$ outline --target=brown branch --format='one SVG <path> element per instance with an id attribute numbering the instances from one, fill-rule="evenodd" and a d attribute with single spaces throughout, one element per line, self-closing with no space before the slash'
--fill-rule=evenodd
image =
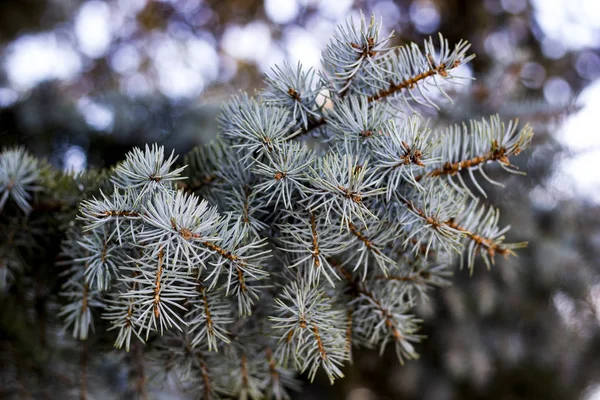
<path id="1" fill-rule="evenodd" d="M 346 337 L 346 341 L 345 348 L 348 355 L 352 354 L 351 353 L 352 334 L 353 320 L 353 310 L 351 306 L 347 311 L 347 322 Z"/>
<path id="2" fill-rule="evenodd" d="M 413 77 L 410 77 L 398 83 L 390 82 L 388 89 L 383 89 L 377 93 L 368 98 L 368 102 L 376 101 L 389 96 L 405 89 L 414 89 L 419 82 L 424 80 L 429 77 L 436 75 L 444 77 L 448 77 L 447 66 L 443 63 L 435 67 L 432 56 L 428 54 L 427 56 L 431 65 L 431 68 Z M 454 68 L 460 65 L 460 61 L 457 60 L 452 67 Z"/>
<path id="3" fill-rule="evenodd" d="M 134 305 L 133 307 L 134 302 L 132 298 L 129 298 L 129 303 L 125 320 L 126 327 L 130 327 L 131 325 L 131 320 L 133 313 L 134 309 Z M 137 281 L 135 281 L 135 278 L 139 275 L 139 271 L 134 271 L 132 274 L 133 281 L 132 286 L 132 291 L 135 291 L 137 288 Z"/>
<path id="4" fill-rule="evenodd" d="M 145 363 L 143 357 L 143 350 L 142 345 L 138 342 L 134 342 L 133 357 L 134 357 L 135 365 L 131 372 L 135 373 L 134 389 L 138 395 L 139 399 L 147 399 L 147 394 L 145 388 L 146 381 L 145 370 Z"/>
<path id="5" fill-rule="evenodd" d="M 364 138 L 367 138 L 373 136 L 376 132 L 377 131 L 369 130 L 364 130 L 360 132 L 359 135 L 360 136 Z"/>
<path id="6" fill-rule="evenodd" d="M 87 311 L 88 305 L 89 284 L 86 281 L 83 286 L 82 300 L 82 304 L 81 308 L 80 315 L 82 315 Z M 89 262 L 86 261 L 84 269 L 84 274 L 85 272 L 89 266 Z M 87 257 L 89 253 L 89 251 L 85 251 L 85 256 Z"/>
<path id="7" fill-rule="evenodd" d="M 203 391 L 204 394 L 203 399 L 210 399 L 212 391 L 212 386 L 207 365 L 203 356 L 201 352 L 197 351 L 194 351 L 188 339 L 187 341 L 188 336 L 186 334 L 185 347 L 186 355 L 194 358 L 193 360 L 200 370 L 200 374 L 202 375 L 202 379 L 204 384 Z M 172 354 L 167 362 L 167 372 L 171 369 L 175 356 Z"/>
<path id="8" fill-rule="evenodd" d="M 248 383 L 249 379 L 248 376 L 247 357 L 245 353 L 243 351 L 241 359 L 241 365 L 242 383 L 243 387 L 247 389 L 248 387 Z"/>
<path id="9" fill-rule="evenodd" d="M 86 312 L 88 305 L 88 300 L 89 286 L 86 282 L 83 287 L 82 299 L 81 314 L 82 315 Z"/>
<path id="10" fill-rule="evenodd" d="M 392 315 L 381 303 L 381 301 L 377 299 L 373 292 L 368 289 L 364 284 L 356 279 L 338 263 L 334 259 L 329 259 L 330 264 L 337 268 L 345 279 L 347 280 L 350 287 L 355 294 L 355 296 L 362 295 L 368 298 L 377 308 L 384 318 L 386 327 L 390 330 L 395 340 L 399 341 L 404 339 L 404 336 L 397 327 Z"/>
<path id="11" fill-rule="evenodd" d="M 170 352 L 168 357 L 165 363 L 164 364 L 164 368 L 167 373 L 171 371 L 175 365 L 176 357 L 174 353 L 172 352 Z"/>
<path id="12" fill-rule="evenodd" d="M 264 135 L 260 138 L 262 139 L 262 144 L 266 147 L 268 152 L 272 152 L 274 149 L 273 144 L 271 140 L 268 136 Z"/>
<path id="13" fill-rule="evenodd" d="M 496 253 L 507 256 L 515 253 L 508 248 L 494 242 L 493 239 L 484 237 L 461 226 L 452 218 L 446 221 L 441 221 L 430 216 L 427 216 L 425 212 L 414 205 L 412 201 L 404 200 L 402 201 L 436 230 L 442 227 L 446 227 L 460 232 L 476 243 L 479 248 L 484 247 L 490 257 L 494 257 Z"/>
<path id="14" fill-rule="evenodd" d="M 286 178 L 287 174 L 287 172 L 282 172 L 278 171 L 274 176 L 273 178 L 278 181 L 282 180 L 282 179 Z"/>
<path id="15" fill-rule="evenodd" d="M 314 323 L 312 323 L 312 331 L 317 341 L 317 343 L 321 358 L 324 360 L 328 359 L 327 353 L 323 345 L 322 339 L 317 325 Z"/>
<path id="16" fill-rule="evenodd" d="M 111 210 L 107 210 L 102 213 L 92 215 L 96 218 L 111 217 L 139 217 L 140 213 L 133 211 L 125 210 L 121 211 Z"/>
<path id="17" fill-rule="evenodd" d="M 486 249 L 487 252 L 490 257 L 494 257 L 496 253 L 500 254 L 506 257 L 510 255 L 515 253 L 510 249 L 494 242 L 492 239 L 484 237 L 474 232 L 472 232 L 457 224 L 453 218 L 445 222 L 448 226 L 463 233 L 471 240 L 476 243 L 478 249 L 482 247 Z"/>
<path id="18" fill-rule="evenodd" d="M 240 284 L 240 288 L 242 292 L 246 292 L 247 288 L 243 271 L 240 266 L 246 263 L 236 255 L 211 242 L 207 241 L 202 241 L 201 244 L 210 249 L 216 252 L 221 256 L 229 260 L 234 264 Z"/>
<path id="19" fill-rule="evenodd" d="M 201 244 L 217 253 L 221 256 L 233 262 L 237 262 L 240 260 L 238 256 L 228 251 L 212 242 L 208 241 L 202 241 Z M 199 235 L 194 234 L 194 237 L 199 237 Z"/>
<path id="20" fill-rule="evenodd" d="M 389 96 L 404 89 L 413 89 L 417 83 L 437 73 L 434 69 L 430 69 L 414 77 L 409 78 L 399 83 L 393 83 L 392 81 L 387 89 L 383 89 L 374 95 L 368 97 L 368 102 L 376 101 Z"/>
<path id="21" fill-rule="evenodd" d="M 82 344 L 81 362 L 80 379 L 80 400 L 87 400 L 87 381 L 88 359 L 88 341 L 84 340 Z"/>
<path id="22" fill-rule="evenodd" d="M 197 287 L 200 294 L 201 294 L 204 305 L 204 309 L 206 316 L 207 331 L 209 335 L 213 335 L 214 332 L 213 327 L 213 322 L 208 302 L 208 298 L 206 294 L 206 290 L 203 286 L 201 282 L 198 282 L 198 286 Z"/>
<path id="23" fill-rule="evenodd" d="M 419 253 L 422 255 L 434 255 L 435 253 L 435 251 L 430 249 L 428 251 L 428 247 L 426 245 L 422 244 L 420 245 L 419 246 Z M 411 242 L 412 244 L 417 245 L 418 243 L 417 239 L 413 238 L 412 237 Z"/>
<path id="24" fill-rule="evenodd" d="M 431 76 L 438 74 L 444 77 L 448 76 L 446 64 L 441 64 L 413 77 L 407 79 L 399 83 L 395 83 L 391 82 L 388 88 L 382 90 L 374 95 L 368 97 L 368 101 L 371 102 L 376 101 L 389 96 L 404 89 L 412 89 L 421 81 Z M 326 124 L 328 122 L 323 118 L 311 121 L 307 126 L 288 139 L 291 139 L 301 135 L 304 135 Z M 345 91 L 340 94 L 341 99 L 346 95 Z M 460 63 L 458 60 L 453 67 L 457 67 Z"/>
<path id="25" fill-rule="evenodd" d="M 243 187 L 244 193 L 243 214 L 242 218 L 245 224 L 249 224 L 249 213 L 250 215 L 249 208 L 249 202 L 250 196 L 252 192 L 252 188 L 250 186 L 246 185 Z"/>
<path id="26" fill-rule="evenodd" d="M 279 375 L 279 371 L 278 373 L 275 360 L 273 357 L 273 352 L 271 348 L 267 346 L 265 352 L 266 350 L 266 356 L 269 366 L 269 372 L 272 378 L 273 385 L 274 387 L 276 382 L 278 383 L 280 378 Z"/>
<path id="27" fill-rule="evenodd" d="M 286 337 L 286 343 L 290 343 L 293 338 L 294 333 L 294 329 L 290 329 Z"/>
<path id="28" fill-rule="evenodd" d="M 200 370 L 202 377 L 204 385 L 203 391 L 204 393 L 204 397 L 205 399 L 209 399 L 211 398 L 212 386 L 207 366 L 203 359 L 201 359 L 200 362 Z"/>
<path id="29" fill-rule="evenodd" d="M 160 313 L 159 306 L 160 301 L 161 279 L 163 271 L 163 259 L 164 253 L 162 247 L 159 251 L 158 258 L 158 266 L 156 274 L 155 282 L 154 297 L 154 314 L 155 318 L 159 318 Z"/>
<path id="30" fill-rule="evenodd" d="M 443 175 L 450 176 L 454 176 L 462 170 L 472 168 L 492 161 L 496 161 L 506 165 L 510 165 L 507 149 L 499 146 L 497 141 L 495 139 L 491 150 L 482 155 L 477 156 L 467 160 L 459 161 L 453 163 L 447 162 L 442 166 L 427 173 L 426 176 L 431 177 L 435 177 Z M 422 179 L 422 175 L 416 178 L 418 180 Z"/>
<path id="31" fill-rule="evenodd" d="M 425 211 L 415 206 L 413 202 L 402 198 L 400 198 L 403 203 L 414 212 L 427 222 L 427 224 L 432 226 L 433 228 L 437 230 L 446 225 L 444 222 L 426 214 Z"/>
<path id="32" fill-rule="evenodd" d="M 310 211 L 310 217 L 311 231 L 312 239 L 313 253 L 312 251 L 313 262 L 317 269 L 319 268 L 321 264 L 319 259 L 320 251 L 318 241 L 318 233 L 316 227 L 316 223 L 314 213 Z"/>
<path id="33" fill-rule="evenodd" d="M 368 249 L 378 255 L 382 254 L 381 253 L 381 252 L 372 241 L 359 230 L 352 222 L 348 222 L 348 226 L 350 230 L 358 239 L 364 243 L 367 248 Z"/>
<path id="34" fill-rule="evenodd" d="M 217 245 L 212 242 L 204 240 L 205 241 L 200 241 L 200 243 L 211 250 L 216 252 L 223 257 L 235 262 L 239 261 L 239 257 Z M 180 234 L 184 239 L 188 241 L 192 239 L 200 239 L 203 237 L 201 235 L 193 232 L 186 228 L 179 228 L 176 223 L 175 219 L 171 219 L 171 224 L 172 228 Z"/>
<path id="35" fill-rule="evenodd" d="M 245 261 L 238 256 L 217 245 L 214 243 L 203 239 L 200 243 L 211 250 L 217 253 L 221 256 L 229 260 L 234 264 L 240 284 L 240 289 L 244 292 L 246 292 L 247 288 L 243 271 L 239 265 L 245 265 Z M 174 230 L 178 232 L 185 240 L 198 239 L 202 239 L 201 235 L 192 232 L 186 228 L 178 228 L 175 220 L 171 218 L 171 224 Z"/>

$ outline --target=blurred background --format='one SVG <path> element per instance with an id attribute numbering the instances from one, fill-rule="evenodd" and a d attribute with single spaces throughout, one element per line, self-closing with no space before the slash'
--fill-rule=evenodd
<path id="1" fill-rule="evenodd" d="M 385 399 L 564 399 L 600 400 L 600 95 L 600 2 L 596 0 L 272 0 L 258 1 L 236 0 L 1 0 L 0 5 L 0 146 L 21 144 L 61 169 L 76 171 L 115 164 L 133 146 L 157 141 L 182 154 L 217 135 L 216 117 L 223 100 L 236 91 L 261 89 L 264 74 L 283 61 L 319 68 L 321 52 L 339 22 L 350 16 L 361 18 L 359 13 L 380 15 L 387 31 L 395 30 L 394 44 L 402 44 L 442 32 L 452 44 L 462 38 L 471 42 L 478 57 L 459 72 L 475 79 L 453 89 L 454 103 L 428 112 L 435 124 L 448 124 L 493 113 L 533 124 L 536 134 L 532 148 L 514 160 L 527 176 L 490 175 L 504 182 L 505 188 L 488 188 L 489 200 L 503 209 L 503 223 L 512 225 L 509 240 L 530 242 L 528 248 L 519 252 L 519 258 L 500 260 L 489 272 L 482 265 L 472 274 L 456 269 L 453 286 L 432 292 L 430 305 L 419 309 L 427 339 L 417 346 L 422 358 L 400 366 L 394 355 L 358 352 L 344 379 L 332 387 L 324 379 L 306 386 L 296 398 Z"/>

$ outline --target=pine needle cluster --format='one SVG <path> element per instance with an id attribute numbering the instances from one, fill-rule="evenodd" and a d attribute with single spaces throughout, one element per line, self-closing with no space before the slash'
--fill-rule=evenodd
<path id="1" fill-rule="evenodd" d="M 75 202 L 81 200 L 76 217 L 65 220 L 59 265 L 63 268 L 60 317 L 75 338 L 102 347 L 104 337 L 133 356 L 124 358 L 135 371 L 142 356 L 144 366 L 163 373 L 202 398 L 224 397 L 285 399 L 298 387 L 297 373 L 306 373 L 310 380 L 322 372 L 333 382 L 343 376 L 344 365 L 352 361 L 352 348 L 394 349 L 400 362 L 418 357 L 415 345 L 421 340 L 415 307 L 426 300 L 431 288 L 447 285 L 455 260 L 472 269 L 479 257 L 490 267 L 498 256 L 509 256 L 520 244 L 505 243 L 506 227 L 499 227 L 499 211 L 481 200 L 486 194 L 480 180 L 496 184 L 484 170 L 494 163 L 509 172 L 517 172 L 509 161 L 531 142 L 532 130 L 494 117 L 445 128 L 434 127 L 420 115 L 422 110 L 445 102 L 447 86 L 460 81 L 454 71 L 473 58 L 465 41 L 452 46 L 442 37 L 426 40 L 423 47 L 413 44 L 392 48 L 376 19 L 343 23 L 323 53 L 322 72 L 284 64 L 266 77 L 266 89 L 255 95 L 237 94 L 223 108 L 218 139 L 187 154 L 183 162 L 157 145 L 136 149 L 110 171 L 63 177 L 79 189 Z M 21 149 L 6 149 L 0 156 L 0 208 L 13 203 L 25 216 L 43 204 L 33 195 L 53 190 L 51 173 L 40 173 L 41 163 Z M 22 276 L 17 258 L 9 254 L 10 233 L 3 231 L 0 252 L 0 288 L 7 289 Z M 135 387 L 141 392 L 150 381 L 143 372 Z M 57 214 L 68 214 L 69 204 L 57 208 Z"/>

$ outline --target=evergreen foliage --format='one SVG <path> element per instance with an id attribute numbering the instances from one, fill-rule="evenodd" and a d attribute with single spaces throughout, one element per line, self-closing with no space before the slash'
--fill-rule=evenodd
<path id="1" fill-rule="evenodd" d="M 400 361 L 417 358 L 419 320 L 412 314 L 431 288 L 448 284 L 452 265 L 459 257 L 469 269 L 480 256 L 489 267 L 499 255 L 508 256 L 521 244 L 506 244 L 497 209 L 478 200 L 486 194 L 474 171 L 493 184 L 483 169 L 495 163 L 509 172 L 517 172 L 509 160 L 530 144 L 532 130 L 494 117 L 440 130 L 419 116 L 423 107 L 439 107 L 448 84 L 458 80 L 453 71 L 473 58 L 465 41 L 452 46 L 440 36 L 438 46 L 429 38 L 422 49 L 414 43 L 393 49 L 387 46 L 391 36 L 381 36 L 381 25 L 373 19 L 342 24 L 324 52 L 322 73 L 284 64 L 266 78 L 267 89 L 255 96 L 240 93 L 223 106 L 219 139 L 186 155 L 182 164 L 157 145 L 133 150 L 121 164 L 106 172 L 91 171 L 82 175 L 61 175 L 19 149 L 5 149 L 0 156 L 0 216 L 5 227 L 36 222 L 36 210 L 50 217 L 62 237 L 61 252 L 54 271 L 62 271 L 59 316 L 75 338 L 86 342 L 85 352 L 106 348 L 106 340 L 129 353 L 123 358 L 135 378 L 132 386 L 140 397 L 155 382 L 144 369 L 160 370 L 199 397 L 288 398 L 288 389 L 297 390 L 296 372 L 306 373 L 311 380 L 321 370 L 331 382 L 343 376 L 343 366 L 352 360 L 352 347 L 385 349 L 392 345 Z M 28 236 L 42 237 L 33 224 L 30 230 L 2 229 L 0 236 L 0 285 L 5 295 L 26 292 L 37 267 L 28 263 Z"/>

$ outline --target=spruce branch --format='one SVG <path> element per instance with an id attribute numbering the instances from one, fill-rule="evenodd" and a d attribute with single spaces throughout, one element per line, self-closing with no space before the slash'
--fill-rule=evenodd
<path id="1" fill-rule="evenodd" d="M 345 24 L 340 24 L 334 34 L 332 41 L 328 44 L 323 52 L 323 63 L 325 71 L 336 92 L 342 97 L 352 92 L 355 86 L 359 86 L 365 78 L 363 71 L 367 68 L 382 69 L 374 62 L 380 55 L 388 50 L 387 44 L 393 36 L 393 32 L 384 38 L 380 38 L 381 21 L 377 22 L 372 15 L 368 25 L 362 13 L 358 27 L 352 19 L 347 20 Z"/>
<path id="2" fill-rule="evenodd" d="M 265 350 L 266 359 L 268 363 L 269 371 L 264 383 L 266 389 L 265 392 L 267 398 L 273 398 L 277 400 L 288 400 L 291 398 L 286 388 L 292 388 L 299 391 L 300 387 L 288 370 L 283 369 L 279 367 L 277 361 L 274 357 L 273 350 L 267 346 Z"/>
<path id="3" fill-rule="evenodd" d="M 68 232 L 67 237 L 61 248 L 62 264 L 70 267 L 62 274 L 68 278 L 61 287 L 60 296 L 66 300 L 66 304 L 64 304 L 57 315 L 65 320 L 65 328 L 73 327 L 73 337 L 82 340 L 87 340 L 90 330 L 94 331 L 94 323 L 92 315 L 92 308 L 101 309 L 105 307 L 99 290 L 90 286 L 85 277 L 90 265 L 89 250 L 81 246 L 78 242 L 79 231 L 73 229 Z"/>
<path id="4" fill-rule="evenodd" d="M 364 96 L 347 96 L 344 100 L 338 101 L 334 107 L 330 110 L 326 110 L 326 115 L 328 123 L 328 127 L 336 139 L 343 142 L 346 140 L 352 142 L 357 141 L 362 144 L 369 145 L 374 143 L 375 139 L 385 135 L 383 131 L 385 124 L 390 120 L 391 116 L 389 107 L 385 102 L 369 103 Z"/>
<path id="5" fill-rule="evenodd" d="M 252 157 L 257 157 L 273 151 L 293 133 L 294 123 L 291 119 L 288 111 L 284 108 L 264 106 L 256 100 L 245 95 L 235 96 L 225 105 L 221 118 L 221 127 L 223 136 L 234 142 L 233 147 L 239 149 L 243 148 L 242 160 Z"/>
<path id="6" fill-rule="evenodd" d="M 105 229 L 100 233 L 94 230 L 92 233 L 84 235 L 82 240 L 77 243 L 84 249 L 86 256 L 75 260 L 86 264 L 87 266 L 84 273 L 86 282 L 94 288 L 102 292 L 110 288 L 112 277 L 116 275 L 117 267 L 115 260 L 118 248 L 110 239 Z"/>
<path id="7" fill-rule="evenodd" d="M 447 40 L 440 33 L 439 37 L 440 47 L 435 46 L 432 38 L 424 41 L 424 54 L 416 43 L 399 47 L 396 51 L 387 53 L 379 62 L 379 69 L 386 72 L 378 74 L 371 74 L 367 93 L 369 102 L 377 101 L 385 99 L 396 99 L 409 106 L 410 102 L 437 107 L 429 92 L 433 88 L 450 100 L 449 96 L 445 93 L 440 83 L 444 81 L 456 80 L 451 71 L 473 59 L 475 55 L 466 55 L 471 45 L 465 41 L 458 42 L 452 50 Z"/>
<path id="8" fill-rule="evenodd" d="M 201 201 L 193 194 L 185 194 L 178 190 L 173 199 L 173 194 L 160 192 L 147 204 L 147 210 L 142 219 L 149 227 L 138 234 L 138 240 L 149 243 L 156 249 L 164 253 L 165 262 L 170 266 L 174 266 L 184 260 L 190 272 L 194 267 L 202 269 L 208 253 L 205 243 L 217 240 L 215 233 L 219 224 L 219 216 L 215 207 L 210 207 L 205 200 Z"/>
<path id="9" fill-rule="evenodd" d="M 444 164 L 428 171 L 425 177 L 448 177 L 449 183 L 454 184 L 452 178 L 456 178 L 460 183 L 461 187 L 470 192 L 460 174 L 462 170 L 467 170 L 472 182 L 481 194 L 485 197 L 486 193 L 476 180 L 473 171 L 477 170 L 486 181 L 498 186 L 503 186 L 488 177 L 482 168 L 486 163 L 496 162 L 506 171 L 512 173 L 519 173 L 510 163 L 509 157 L 518 155 L 528 146 L 531 141 L 533 133 L 529 124 L 517 131 L 517 122 L 510 121 L 506 126 L 497 115 L 490 118 L 488 123 L 486 119 L 479 121 L 471 120 L 468 129 L 465 123 L 461 127 L 457 125 L 449 128 L 442 136 L 443 140 L 442 144 L 436 151 L 440 160 L 446 160 Z"/>
<path id="10" fill-rule="evenodd" d="M 397 199 L 406 206 L 408 212 L 402 222 L 408 229 L 403 245 L 411 245 L 411 252 L 416 253 L 421 250 L 421 246 L 425 246 L 424 256 L 427 256 L 432 248 L 439 246 L 449 253 L 453 252 L 460 254 L 460 241 L 462 233 L 445 222 L 457 216 L 461 210 L 464 198 L 447 184 L 435 184 L 429 183 L 423 191 L 415 190 L 409 191 L 412 198 L 397 194 Z"/>
<path id="11" fill-rule="evenodd" d="M 69 302 L 63 306 L 58 314 L 59 317 L 64 318 L 65 322 L 65 328 L 72 326 L 73 337 L 82 340 L 87 340 L 90 330 L 94 331 L 94 326 L 92 314 L 92 308 L 103 308 L 104 304 L 101 300 L 100 292 L 94 289 L 90 288 L 89 284 L 84 283 L 84 272 L 87 265 L 74 264 L 71 270 L 71 273 L 69 278 L 62 287 L 60 295 Z"/>
<path id="12" fill-rule="evenodd" d="M 339 253 L 347 246 L 339 235 L 339 231 L 334 225 L 326 223 L 324 218 L 317 212 L 309 211 L 305 213 L 290 213 L 290 222 L 281 227 L 282 236 L 278 240 L 283 245 L 280 249 L 292 255 L 292 262 L 290 268 L 300 267 L 308 270 L 307 276 L 309 281 L 318 284 L 322 275 L 332 286 L 336 286 L 334 279 L 339 279 L 335 270 L 329 263 L 327 259 Z"/>
<path id="13" fill-rule="evenodd" d="M 136 202 L 136 194 L 131 190 L 127 190 L 120 192 L 116 186 L 110 198 L 100 190 L 102 199 L 98 200 L 94 197 L 90 200 L 85 200 L 81 202 L 80 209 L 80 214 L 77 218 L 81 220 L 85 223 L 83 230 L 88 231 L 95 230 L 107 224 L 110 230 L 108 236 L 116 235 L 120 244 L 122 245 L 124 235 L 134 235 L 134 224 L 141 218 L 142 214 L 140 207 Z"/>
<path id="14" fill-rule="evenodd" d="M 292 110 L 292 120 L 297 122 L 297 126 L 307 129 L 309 125 L 309 122 L 319 118 L 317 99 L 319 93 L 319 89 L 317 85 L 316 75 L 314 70 L 303 71 L 300 61 L 295 68 L 286 63 L 281 67 L 276 66 L 266 77 L 267 90 L 263 94 L 264 102 L 267 104 Z"/>
<path id="15" fill-rule="evenodd" d="M 345 318 L 343 312 L 332 307 L 331 298 L 326 297 L 323 291 L 300 282 L 294 282 L 285 287 L 276 302 L 276 316 L 270 317 L 273 322 L 273 330 L 279 334 L 280 352 L 279 358 L 286 365 L 288 361 L 293 361 L 303 372 L 308 371 L 309 379 L 313 380 L 318 369 L 322 367 L 332 383 L 335 379 L 343 377 L 340 368 L 348 356 L 345 350 L 344 329 Z"/>
<path id="16" fill-rule="evenodd" d="M 190 344 L 193 347 L 199 346 L 207 344 L 209 351 L 218 351 L 218 346 L 220 342 L 226 344 L 230 343 L 228 327 L 235 321 L 231 315 L 231 308 L 229 303 L 225 301 L 223 292 L 216 290 L 210 292 L 201 282 L 197 282 L 197 291 L 199 295 L 192 299 L 189 307 L 190 311 L 187 317 L 189 329 L 189 334 L 193 335 Z"/>
<path id="17" fill-rule="evenodd" d="M 114 342 L 114 347 L 120 350 L 123 346 L 129 352 L 131 348 L 132 333 L 142 344 L 144 340 L 140 333 L 142 329 L 140 322 L 142 322 L 141 313 L 141 308 L 135 306 L 133 297 L 126 297 L 121 294 L 137 291 L 139 283 L 134 279 L 139 276 L 139 272 L 135 270 L 128 276 L 120 278 L 117 284 L 120 287 L 116 293 L 112 293 L 106 301 L 107 306 L 102 314 L 102 318 L 106 320 L 111 324 L 109 330 L 118 330 L 117 336 Z"/>
<path id="18" fill-rule="evenodd" d="M 116 166 L 111 180 L 117 188 L 124 190 L 129 190 L 133 188 L 138 189 L 138 193 L 139 199 L 145 199 L 145 194 L 157 191 L 163 191 L 171 189 L 171 182 L 185 178 L 180 177 L 180 173 L 185 169 L 182 167 L 171 170 L 177 159 L 173 152 L 165 161 L 164 148 L 155 144 L 151 147 L 146 144 L 145 151 L 135 147 L 127 156 L 124 162 Z"/>
<path id="19" fill-rule="evenodd" d="M 0 217 L 10 228 L 0 231 L 0 289 L 16 284 L 15 292 L 39 294 L 29 286 L 31 244 L 49 235 L 35 223 L 49 223 L 63 237 L 59 267 L 67 266 L 59 278 L 61 317 L 77 339 L 85 340 L 96 327 L 97 340 L 86 342 L 90 355 L 109 342 L 130 352 L 122 360 L 129 369 L 135 392 L 142 397 L 157 383 L 174 380 L 182 390 L 207 398 L 227 397 L 288 399 L 288 390 L 297 390 L 296 374 L 305 372 L 312 381 L 320 370 L 332 381 L 343 376 L 342 369 L 358 346 L 383 350 L 392 342 L 400 362 L 415 358 L 420 321 L 414 317 L 415 308 L 427 300 L 432 288 L 447 285 L 456 258 L 472 270 L 479 256 L 489 268 L 497 255 L 509 256 L 522 244 L 507 244 L 497 208 L 481 204 L 463 180 L 463 170 L 483 194 L 473 175 L 476 170 L 488 181 L 482 167 L 493 162 L 510 172 L 516 172 L 510 161 L 532 142 L 529 126 L 518 130 L 514 122 L 503 124 L 498 117 L 433 132 L 419 115 L 420 105 L 435 106 L 449 82 L 457 82 L 456 68 L 472 60 L 466 41 L 452 47 L 440 36 L 439 46 L 428 38 L 423 49 L 414 44 L 389 48 L 391 36 L 381 35 L 381 22 L 361 18 L 359 25 L 350 21 L 339 27 L 323 54 L 324 71 L 304 70 L 301 65 L 276 67 L 266 78 L 267 89 L 254 97 L 240 93 L 225 105 L 220 117 L 220 137 L 183 157 L 190 180 L 184 181 L 182 166 L 158 144 L 132 150 L 112 171 L 62 175 L 19 149 L 0 152 Z M 85 380 L 81 394 L 93 387 Z M 313 140 L 300 137 L 306 133 L 315 133 Z"/>
<path id="20" fill-rule="evenodd" d="M 268 276 L 268 272 L 261 267 L 269 258 L 270 250 L 265 250 L 266 239 L 247 240 L 239 220 L 233 222 L 229 217 L 222 225 L 218 234 L 220 239 L 218 244 L 211 242 L 201 242 L 204 246 L 214 252 L 210 262 L 212 269 L 205 279 L 210 282 L 210 289 L 215 288 L 220 278 L 224 278 L 225 295 L 233 294 L 237 297 L 239 315 L 251 315 L 254 302 L 259 298 L 259 287 L 254 284 Z"/>
<path id="21" fill-rule="evenodd" d="M 257 160 L 252 171 L 264 181 L 256 186 L 255 190 L 260 193 L 272 193 L 267 197 L 266 204 L 270 205 L 274 197 L 276 196 L 274 207 L 276 208 L 282 199 L 285 209 L 292 209 L 292 200 L 295 193 L 301 193 L 306 187 L 308 180 L 305 172 L 308 166 L 312 164 L 315 156 L 312 151 L 302 144 L 296 143 L 284 143 L 279 151 L 267 154 L 263 163 Z"/>
<path id="22" fill-rule="evenodd" d="M 341 157 L 334 153 L 329 153 L 323 158 L 319 160 L 318 169 L 310 168 L 312 178 L 311 183 L 314 189 L 309 198 L 309 206 L 312 211 L 324 208 L 327 222 L 331 219 L 331 214 L 336 214 L 341 222 L 341 227 L 349 228 L 349 223 L 357 219 L 365 225 L 366 218 L 377 218 L 365 205 L 365 200 L 370 197 L 379 195 L 385 192 L 385 188 L 377 187 L 379 181 L 374 170 L 369 168 L 368 162 L 360 163 L 358 157 L 346 154 Z"/>
<path id="23" fill-rule="evenodd" d="M 402 256 L 397 262 L 388 275 L 376 275 L 372 277 L 369 283 L 375 287 L 383 286 L 388 293 L 394 293 L 416 299 L 417 302 L 423 302 L 428 301 L 428 292 L 435 287 L 445 287 L 451 284 L 449 279 L 452 274 L 447 257 L 438 257 L 433 261 L 426 261 L 419 257 L 412 257 Z"/>
<path id="24" fill-rule="evenodd" d="M 484 205 L 480 205 L 478 201 L 472 201 L 459 217 L 448 220 L 447 225 L 459 231 L 465 235 L 467 239 L 466 251 L 461 254 L 461 265 L 466 264 L 472 272 L 474 265 L 475 256 L 480 255 L 489 269 L 494 264 L 495 256 L 498 254 L 506 257 L 515 255 L 514 249 L 526 247 L 528 243 L 518 243 L 510 244 L 504 243 L 505 233 L 510 229 L 510 225 L 502 229 L 498 226 L 500 215 L 499 210 L 494 207 L 487 207 Z"/>
<path id="25" fill-rule="evenodd" d="M 39 162 L 22 148 L 16 148 L 14 149 L 4 149 L 0 154 L 0 213 L 2 211 L 9 197 L 10 197 L 25 214 L 28 214 L 32 209 L 30 202 L 33 192 L 41 190 L 39 183 L 41 166 Z"/>
<path id="26" fill-rule="evenodd" d="M 394 261 L 387 256 L 383 249 L 389 244 L 397 239 L 398 234 L 391 229 L 389 225 L 378 220 L 369 221 L 368 229 L 366 225 L 356 225 L 348 221 L 349 237 L 350 244 L 349 247 L 352 251 L 349 258 L 346 263 L 354 261 L 354 272 L 362 268 L 362 280 L 366 279 L 368 273 L 372 271 L 372 260 L 374 260 L 378 268 L 386 275 L 390 267 L 394 265 Z"/>
<path id="27" fill-rule="evenodd" d="M 405 358 L 416 358 L 417 355 L 411 342 L 418 342 L 420 338 L 415 333 L 418 321 L 406 313 L 411 308 L 411 301 L 402 301 L 403 297 L 396 297 L 391 303 L 387 303 L 368 287 L 366 283 L 356 278 L 341 265 L 334 260 L 331 260 L 345 280 L 353 299 L 349 304 L 349 310 L 352 310 L 352 318 L 348 320 L 354 324 L 350 326 L 351 333 L 350 340 L 356 338 L 358 342 L 369 346 L 380 343 L 382 353 L 388 343 L 391 339 L 395 346 L 398 358 L 402 363 Z"/>
<path id="28" fill-rule="evenodd" d="M 380 170 L 387 187 L 387 201 L 390 201 L 393 195 L 403 183 L 408 182 L 413 185 L 419 186 L 417 177 L 420 171 L 425 170 L 427 166 L 438 162 L 439 158 L 433 154 L 440 141 L 432 139 L 432 133 L 418 116 L 412 116 L 399 126 L 392 120 L 385 124 L 382 136 L 378 138 L 373 150 L 376 160 L 376 167 Z"/>
<path id="29" fill-rule="evenodd" d="M 159 368 L 164 376 L 164 381 L 172 378 L 187 391 L 192 391 L 199 394 L 204 399 L 221 399 L 220 394 L 226 394 L 228 390 L 220 385 L 218 366 L 224 360 L 215 353 L 208 351 L 204 345 L 198 346 L 192 346 L 192 337 L 187 327 L 183 327 L 182 331 L 171 331 L 165 336 L 163 341 L 156 346 L 149 355 L 150 362 Z"/>
<path id="30" fill-rule="evenodd" d="M 185 268 L 170 267 L 166 262 L 164 249 L 160 247 L 155 251 L 146 252 L 141 258 L 132 260 L 133 266 L 124 266 L 120 268 L 131 273 L 130 282 L 137 284 L 131 290 L 122 294 L 121 298 L 125 300 L 131 299 L 134 309 L 140 310 L 134 324 L 139 326 L 138 334 L 142 337 L 142 332 L 145 331 L 145 341 L 149 338 L 151 332 L 158 331 L 161 335 L 166 331 L 174 327 L 180 330 L 185 323 L 180 313 L 186 312 L 185 301 L 194 296 L 195 285 Z"/>

